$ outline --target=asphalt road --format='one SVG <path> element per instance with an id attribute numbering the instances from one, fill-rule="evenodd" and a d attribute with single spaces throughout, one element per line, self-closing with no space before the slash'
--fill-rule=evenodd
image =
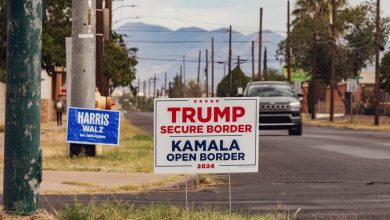
<path id="1" fill-rule="evenodd" d="M 356 215 L 364 218 L 369 217 L 375 219 L 382 218 L 390 218 L 390 134 L 314 127 L 304 127 L 304 134 L 300 137 L 287 136 L 287 131 L 262 131 L 260 138 L 260 158 L 259 173 L 243 174 L 231 174 L 232 209 L 253 212 L 263 212 L 279 210 L 288 210 L 293 212 L 300 209 L 298 217 L 311 219 L 315 216 L 352 216 Z M 188 201 L 190 206 L 199 207 L 229 207 L 228 175 L 219 175 L 221 182 L 217 187 L 202 189 L 193 189 L 188 192 Z M 178 190 L 168 189 L 155 191 L 137 195 L 122 194 L 113 196 L 103 195 L 96 195 L 92 197 L 96 200 L 117 199 L 141 204 L 156 202 L 164 202 L 185 205 L 185 190 L 182 188 Z M 153 129 L 153 115 L 149 113 L 132 113 L 125 116 L 133 123 L 151 134 Z M 43 202 L 43 206 L 49 201 L 53 206 L 57 202 L 73 201 L 73 197 L 47 196 Z M 92 196 L 78 196 L 79 201 L 90 201 Z"/>

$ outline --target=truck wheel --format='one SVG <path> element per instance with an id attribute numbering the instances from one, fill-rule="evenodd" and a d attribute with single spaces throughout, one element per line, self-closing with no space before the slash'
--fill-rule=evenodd
<path id="1" fill-rule="evenodd" d="M 293 128 L 290 128 L 289 131 L 289 135 L 297 136 L 301 136 L 302 134 L 302 125 L 298 125 Z"/>

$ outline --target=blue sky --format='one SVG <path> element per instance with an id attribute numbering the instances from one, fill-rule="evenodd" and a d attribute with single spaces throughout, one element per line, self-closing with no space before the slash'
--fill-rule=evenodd
<path id="1" fill-rule="evenodd" d="M 252 33 L 257 31 L 259 21 L 259 8 L 264 7 L 264 28 L 281 32 L 285 31 L 286 27 L 287 0 L 141 0 L 120 0 L 114 1 L 114 8 L 120 6 L 137 4 L 137 8 L 123 8 L 114 11 L 114 21 L 122 18 L 139 16 L 139 19 L 126 19 L 118 23 L 114 27 L 118 26 L 124 22 L 141 22 L 161 25 L 173 29 L 177 29 L 183 27 L 190 27 L 195 26 L 210 30 L 233 25 L 233 29 L 237 30 L 244 33 Z M 390 16 L 390 0 L 382 0 L 382 7 L 383 15 Z M 350 4 L 354 5 L 366 1 L 364 0 L 349 0 Z M 292 8 L 294 5 L 295 0 L 291 0 Z"/>

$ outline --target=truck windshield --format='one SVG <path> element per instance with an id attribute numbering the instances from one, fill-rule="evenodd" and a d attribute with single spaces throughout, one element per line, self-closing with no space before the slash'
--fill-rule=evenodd
<path id="1" fill-rule="evenodd" d="M 247 96 L 254 97 L 291 97 L 295 96 L 295 95 L 290 85 L 267 84 L 265 85 L 253 85 L 249 87 L 247 92 Z"/>

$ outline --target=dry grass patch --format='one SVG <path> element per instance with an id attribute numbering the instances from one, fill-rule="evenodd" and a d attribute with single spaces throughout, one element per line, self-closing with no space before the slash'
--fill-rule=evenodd
<path id="1" fill-rule="evenodd" d="M 243 212 L 235 212 L 229 213 L 228 211 L 220 209 L 203 209 L 199 210 L 195 209 L 191 209 L 187 210 L 183 208 L 177 207 L 171 205 L 157 204 L 149 205 L 151 206 L 138 207 L 132 204 L 118 202 L 108 203 L 102 203 L 98 204 L 94 203 L 90 203 L 86 205 L 76 202 L 74 206 L 66 208 L 65 210 L 59 213 L 60 217 L 65 220 L 69 219 L 86 219 L 90 220 L 95 219 L 151 219 L 176 219 L 207 220 L 211 219 L 216 220 L 274 220 L 295 219 L 296 217 L 295 213 L 280 212 L 265 214 L 251 214 Z"/>
<path id="2" fill-rule="evenodd" d="M 58 128 L 55 124 L 47 124 L 42 126 L 41 143 L 44 157 L 43 162 L 43 169 L 48 170 L 82 171 L 95 171 L 118 172 L 132 172 L 149 173 L 153 171 L 153 138 L 145 134 L 140 130 L 130 124 L 125 120 L 121 122 L 120 147 L 103 147 L 102 151 L 95 157 L 85 157 L 83 156 L 71 158 L 67 157 L 66 133 L 66 129 L 63 127 Z"/>
<path id="3" fill-rule="evenodd" d="M 127 120 L 122 120 L 121 124 L 120 143 L 120 147 L 101 147 L 102 149 L 96 157 L 86 157 L 82 156 L 78 157 L 70 158 L 68 156 L 66 140 L 66 126 L 57 126 L 56 123 L 49 123 L 41 124 L 41 144 L 43 155 L 43 169 L 46 170 L 83 171 L 95 171 L 118 172 L 132 172 L 149 173 L 153 171 L 153 138 L 134 126 L 132 126 Z M 3 170 L 3 157 L 0 155 L 0 170 Z"/>
<path id="4" fill-rule="evenodd" d="M 176 184 L 178 181 L 183 179 L 183 175 L 174 175 L 176 176 L 171 176 L 159 181 L 150 183 L 146 183 L 130 185 L 114 186 L 108 187 L 110 186 L 103 186 L 84 182 L 72 181 L 66 181 L 61 183 L 63 184 L 80 187 L 80 190 L 66 190 L 67 193 L 76 194 L 95 193 L 93 194 L 100 193 L 126 193 L 143 192 L 147 192 L 151 190 L 169 186 L 169 185 Z M 47 191 L 43 194 L 61 194 L 65 193 L 59 189 L 58 191 Z"/>
<path id="5" fill-rule="evenodd" d="M 54 214 L 50 214 L 47 210 L 43 209 L 41 209 L 30 215 L 26 216 L 14 215 L 3 211 L 3 207 L 0 207 L 0 219 L 3 220 L 57 220 L 61 218 L 58 218 L 59 213 Z"/>
<path id="6" fill-rule="evenodd" d="M 386 132 L 390 131 L 390 117 L 386 116 L 380 116 L 380 126 L 374 126 L 374 116 L 365 116 L 361 115 L 353 117 L 352 123 L 350 116 L 336 117 L 335 118 L 334 122 L 329 122 L 329 118 L 325 118 L 313 120 L 312 121 L 309 115 L 304 115 L 303 120 L 305 124 L 315 126 L 331 127 L 338 128 L 344 128 L 356 130 L 375 131 L 381 131 Z"/>

